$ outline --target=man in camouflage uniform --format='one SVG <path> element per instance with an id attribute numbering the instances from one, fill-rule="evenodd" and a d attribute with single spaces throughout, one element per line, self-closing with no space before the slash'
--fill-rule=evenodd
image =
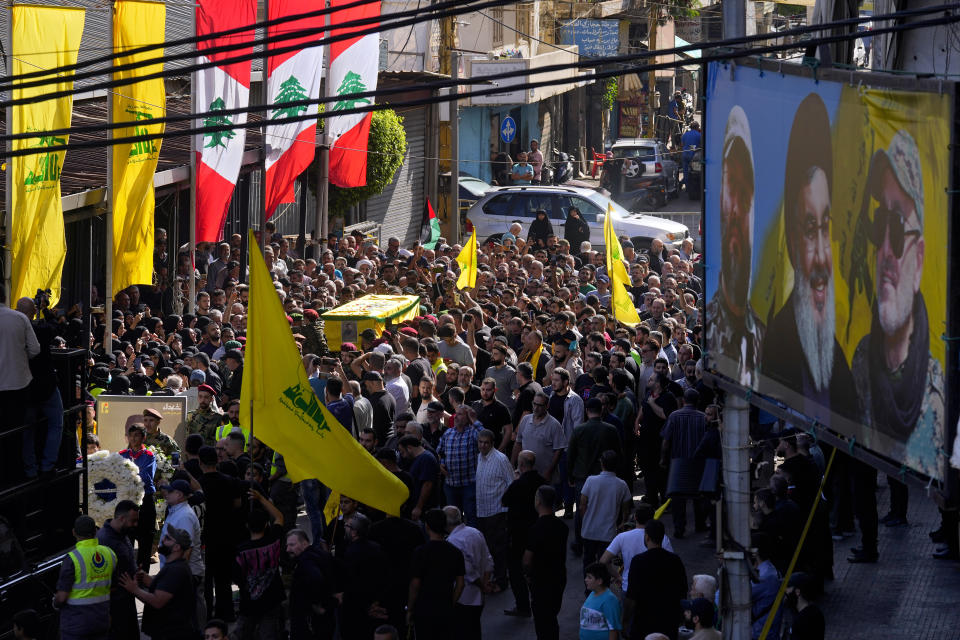
<path id="1" fill-rule="evenodd" d="M 327 356 L 328 350 L 324 333 L 324 322 L 319 318 L 319 314 L 314 309 L 306 309 L 303 314 L 303 321 L 299 331 L 306 339 L 303 345 L 303 354 L 313 354 L 317 356 Z"/>
<path id="2" fill-rule="evenodd" d="M 199 433 L 203 436 L 205 445 L 216 446 L 216 431 L 223 419 L 222 413 L 213 409 L 213 399 L 216 393 L 211 386 L 205 384 L 198 386 L 198 408 L 187 415 L 187 434 Z"/>
<path id="3" fill-rule="evenodd" d="M 144 441 L 144 445 L 148 447 L 153 446 L 159 449 L 168 458 L 175 452 L 179 452 L 180 448 L 172 437 L 160 431 L 159 424 L 163 416 L 159 411 L 151 408 L 146 408 L 143 412 L 143 421 L 147 434 Z"/>

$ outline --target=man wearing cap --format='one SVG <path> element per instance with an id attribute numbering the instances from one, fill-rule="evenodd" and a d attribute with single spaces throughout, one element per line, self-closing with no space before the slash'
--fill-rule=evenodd
<path id="1" fill-rule="evenodd" d="M 140 510 L 140 516 L 136 538 L 138 547 L 137 558 L 137 565 L 144 571 L 149 570 L 154 535 L 156 530 L 155 488 L 154 479 L 156 472 L 156 460 L 154 454 L 143 445 L 147 431 L 142 423 L 134 423 L 129 426 L 127 433 L 128 448 L 118 452 L 120 456 L 132 461 L 138 468 L 140 477 L 143 483 L 144 495 Z"/>
<path id="2" fill-rule="evenodd" d="M 117 578 L 117 557 L 113 550 L 99 543 L 96 538 L 97 528 L 93 518 L 83 515 L 74 521 L 73 532 L 78 544 L 62 561 L 53 602 L 54 608 L 60 610 L 61 639 L 68 640 L 106 639 L 110 626 L 110 597 L 111 585 Z"/>
<path id="3" fill-rule="evenodd" d="M 320 318 L 318 312 L 313 309 L 305 309 L 303 313 L 303 323 L 299 331 L 304 335 L 306 339 L 303 345 L 303 352 L 313 354 L 317 356 L 325 356 L 328 350 L 324 330 L 324 323 Z"/>
<path id="4" fill-rule="evenodd" d="M 713 320 L 708 327 L 706 341 L 719 367 L 744 386 L 754 387 L 761 358 L 761 347 L 764 331 L 762 323 L 751 307 L 749 301 L 754 210 L 754 174 L 750 128 L 744 109 L 734 105 L 728 117 L 724 138 L 721 169 L 720 207 L 721 211 L 721 266 L 715 294 L 707 306 L 707 316 Z"/>
<path id="5" fill-rule="evenodd" d="M 853 397 L 853 381 L 842 350 L 836 340 L 833 265 L 831 242 L 831 195 L 833 171 L 829 116 L 820 95 L 812 92 L 801 102 L 794 117 L 788 147 L 784 188 L 784 222 L 787 253 L 793 268 L 793 289 L 787 301 L 770 323 L 763 345 L 764 363 L 763 373 L 802 398 L 804 402 L 815 403 L 806 412 L 814 416 L 820 406 L 853 418 L 856 403 Z"/>
<path id="6" fill-rule="evenodd" d="M 172 437 L 160 431 L 159 424 L 163 417 L 161 413 L 157 410 L 152 408 L 147 408 L 143 410 L 143 423 L 146 430 L 146 436 L 144 440 L 144 445 L 148 447 L 153 446 L 159 448 L 165 456 L 170 457 L 173 453 L 181 451 L 179 447 Z"/>
<path id="7" fill-rule="evenodd" d="M 155 576 L 143 573 L 133 577 L 126 575 L 119 577 L 120 585 L 144 603 L 142 632 L 154 638 L 173 639 L 194 637 L 198 632 L 198 623 L 196 619 L 195 591 L 189 567 L 185 557 L 193 542 L 188 532 L 169 526 L 161 538 L 158 550 L 165 558 L 165 564 Z"/>
<path id="8" fill-rule="evenodd" d="M 198 388 L 198 408 L 190 412 L 187 417 L 187 434 L 200 433 L 204 438 L 205 444 L 212 446 L 216 444 L 215 434 L 217 429 L 220 425 L 223 417 L 222 413 L 214 408 L 213 403 L 216 393 L 211 385 L 201 384 Z"/>
<path id="9" fill-rule="evenodd" d="M 930 329 L 925 300 L 920 288 L 924 263 L 924 194 L 922 165 L 916 143 L 909 133 L 901 129 L 894 136 L 888 149 L 874 152 L 864 200 L 875 199 L 878 204 L 874 211 L 870 239 L 876 248 L 876 287 L 870 333 L 862 339 L 855 350 L 851 367 L 857 392 L 862 404 L 862 423 L 872 427 L 864 431 L 865 446 L 879 448 L 910 467 L 932 476 L 942 476 L 946 468 L 944 377 L 941 365 L 930 353 Z M 895 448 L 877 441 L 876 433 L 898 443 Z"/>
<path id="10" fill-rule="evenodd" d="M 223 389 L 222 400 L 224 404 L 234 399 L 239 399 L 241 394 L 243 369 L 243 353 L 238 349 L 231 349 L 226 351 L 224 358 L 225 365 L 227 370 Z"/>
<path id="11" fill-rule="evenodd" d="M 201 525 L 194 509 L 189 505 L 188 501 L 193 491 L 190 483 L 183 479 L 176 479 L 169 484 L 161 487 L 167 507 L 164 522 L 161 531 L 161 538 L 168 533 L 171 527 L 187 532 L 190 537 L 191 543 L 188 563 L 193 580 L 197 598 L 198 614 L 198 620 L 205 618 L 205 607 L 203 590 L 205 570 L 203 551 L 201 545 Z M 167 557 L 160 555 L 160 562 L 161 569 L 167 563 Z"/>

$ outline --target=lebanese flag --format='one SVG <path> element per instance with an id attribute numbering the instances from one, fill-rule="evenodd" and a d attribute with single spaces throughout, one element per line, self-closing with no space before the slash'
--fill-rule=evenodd
<path id="1" fill-rule="evenodd" d="M 330 44 L 330 70 L 327 85 L 327 97 L 338 97 L 353 93 L 372 91 L 376 89 L 379 63 L 379 33 L 370 33 Z M 329 178 L 330 182 L 340 187 L 357 187 L 366 185 L 368 139 L 372 113 L 368 112 L 331 117 L 327 121 L 328 132 L 335 140 L 331 148 Z M 373 28 L 375 23 L 344 29 L 336 29 L 337 25 L 347 22 L 380 15 L 380 2 L 373 2 L 332 13 L 331 36 Z M 334 112 L 374 104 L 374 96 L 353 99 L 347 98 L 333 103 L 328 109 Z M 334 8 L 353 2 L 353 0 L 332 0 L 330 5 Z"/>
<path id="2" fill-rule="evenodd" d="M 294 180 L 314 161 L 316 147 L 316 118 L 266 127 L 266 199 L 265 206 L 267 218 L 271 217 L 279 204 L 295 202 Z M 274 105 L 267 116 L 269 120 L 306 115 L 317 115 L 318 104 L 284 107 L 283 102 L 319 98 L 323 65 L 323 46 L 315 46 L 268 57 L 268 104 Z M 270 0 L 269 20 L 316 11 L 319 6 L 315 0 Z M 285 32 L 324 28 L 323 15 L 283 23 L 270 28 L 267 35 L 276 36 Z M 284 47 L 315 42 L 323 36 L 318 34 L 280 41 L 270 47 Z"/>
<path id="3" fill-rule="evenodd" d="M 194 141 L 194 150 L 196 154 L 196 234 L 198 242 L 216 242 L 222 238 L 227 213 L 241 166 L 246 132 L 244 127 L 232 130 L 196 135 Z M 193 84 L 196 112 L 213 111 L 248 107 L 252 63 L 248 60 L 207 68 L 194 73 Z M 256 0 L 199 0 L 195 15 L 197 37 L 202 38 L 208 34 L 254 23 L 256 19 Z M 198 41 L 198 63 L 215 62 L 234 56 L 252 53 L 252 46 L 204 56 L 204 49 L 225 45 L 252 41 L 255 33 L 251 30 L 229 36 Z M 246 113 L 222 116 L 212 115 L 196 122 L 197 127 L 233 124 L 241 126 L 247 121 Z"/>

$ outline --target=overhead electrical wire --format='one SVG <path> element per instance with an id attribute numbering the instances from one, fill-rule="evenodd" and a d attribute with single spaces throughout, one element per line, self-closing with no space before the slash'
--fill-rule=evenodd
<path id="1" fill-rule="evenodd" d="M 327 25 L 265 36 L 259 39 L 205 48 L 199 51 L 186 51 L 126 64 L 70 75 L 60 75 L 62 67 L 43 72 L 44 78 L 15 84 L 0 82 L 0 92 L 31 88 L 91 78 L 187 58 L 195 58 L 238 49 L 248 49 L 258 45 L 266 46 L 281 41 L 313 36 L 331 31 L 337 33 L 311 42 L 296 43 L 282 47 L 272 47 L 267 51 L 257 51 L 221 59 L 193 64 L 128 78 L 110 80 L 81 87 L 2 102 L 0 107 L 28 104 L 71 95 L 79 90 L 86 92 L 129 85 L 154 79 L 183 76 L 194 71 L 288 53 L 321 46 L 379 32 L 418 24 L 425 21 L 460 15 L 484 8 L 496 7 L 512 4 L 516 0 L 487 0 L 474 4 L 465 4 L 457 0 L 450 0 L 423 10 L 413 10 L 390 15 L 408 19 L 395 20 L 384 24 L 381 15 L 346 22 L 335 25 Z M 373 25 L 367 29 L 353 30 L 355 26 Z M 129 56 L 133 50 L 122 52 L 121 57 Z M 198 41 L 209 40 L 209 36 L 192 39 Z"/>
<path id="2" fill-rule="evenodd" d="M 109 139 L 80 142 L 55 147 L 29 148 L 0 153 L 4 157 L 15 157 L 60 150 L 92 148 L 140 141 L 219 132 L 242 128 L 253 129 L 282 124 L 385 109 L 408 108 L 472 97 L 478 97 L 500 93 L 577 82 L 570 78 L 555 78 L 548 80 L 532 82 L 458 94 L 435 96 L 397 103 L 382 103 L 333 112 L 287 117 L 269 121 L 251 121 L 236 125 L 229 124 Z M 745 49 L 732 50 L 727 47 L 745 38 L 736 38 L 700 46 L 706 50 L 721 49 L 722 53 L 700 57 L 700 63 L 722 61 L 796 48 L 798 43 L 783 43 Z M 875 28 L 872 33 L 879 35 L 960 22 L 960 16 L 948 14 L 943 17 L 910 23 Z M 101 131 L 105 128 L 129 128 L 130 123 L 105 123 L 105 126 L 87 126 L 67 129 L 0 136 L 0 140 L 10 140 L 16 138 L 34 138 L 40 135 L 58 135 Z M 804 46 L 824 44 L 854 39 L 862 35 L 854 32 L 828 35 L 803 41 Z M 205 114 L 192 114 L 137 121 L 138 126 L 198 119 Z M 638 66 L 633 72 L 642 72 L 687 65 L 690 61 L 675 61 Z M 346 96 L 285 102 L 281 104 L 285 107 L 323 103 L 341 99 Z M 232 113 L 259 112 L 277 105 L 257 105 L 246 108 L 211 112 L 220 115 Z M 404 88 L 405 91 L 458 84 L 476 84 L 476 82 L 442 81 Z M 589 79 L 594 80 L 623 75 L 622 69 L 595 73 Z M 829 30 L 836 27 L 835 22 L 815 26 L 818 31 Z M 647 52 L 642 58 L 659 56 L 671 50 Z M 761 36 L 767 39 L 780 39 L 784 37 L 784 32 Z M 554 70 L 544 66 L 536 72 L 546 72 Z M 369 95 L 377 92 L 365 92 L 351 95 Z M 746 36 L 756 41 L 757 36 Z M 875 20 L 888 18 L 875 16 Z"/>
<path id="3" fill-rule="evenodd" d="M 0 107 L 33 103 L 77 93 L 113 88 L 157 78 L 181 77 L 190 72 L 225 64 L 246 61 L 317 46 L 392 29 L 400 28 L 428 20 L 475 12 L 485 8 L 514 4 L 516 0 L 489 0 L 468 5 L 452 0 L 424 9 L 431 15 L 423 16 L 421 11 L 399 13 L 390 15 L 405 17 L 416 16 L 409 20 L 400 20 L 344 33 L 340 30 L 381 19 L 369 18 L 349 22 L 336 26 L 337 35 L 286 47 L 254 52 L 219 60 L 160 71 L 142 76 L 120 80 L 110 80 L 64 91 L 0 102 Z M 665 55 L 700 50 L 723 43 L 728 46 L 775 38 L 781 38 L 881 20 L 894 20 L 957 10 L 958 5 L 952 4 L 902 10 L 878 16 L 853 17 L 828 23 L 802 26 L 770 34 L 758 34 L 708 43 L 694 43 L 678 47 L 577 61 L 576 66 L 593 68 L 599 64 L 627 63 L 657 55 Z M 183 52 L 72 76 L 49 77 L 69 69 L 70 65 L 43 71 L 44 80 L 11 86 L 0 79 L 0 92 L 60 83 L 71 80 L 81 80 L 167 61 L 238 49 L 250 49 L 251 42 L 238 42 L 205 49 L 200 52 Z M 277 41 L 314 35 L 330 30 L 327 26 L 268 36 L 252 43 L 266 45 Z M 541 69 L 562 70 L 573 63 L 541 67 Z M 209 36 L 190 39 L 190 41 L 209 40 Z M 118 56 L 130 55 L 137 49 L 131 49 Z M 517 71 L 512 75 L 525 75 L 527 71 Z M 435 16 L 432 12 L 438 9 L 445 9 Z M 806 45 L 798 43 L 789 48 L 797 48 Z M 485 77 L 497 79 L 494 75 Z"/>

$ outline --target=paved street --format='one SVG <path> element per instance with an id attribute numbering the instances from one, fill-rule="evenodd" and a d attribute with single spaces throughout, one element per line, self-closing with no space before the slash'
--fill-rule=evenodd
<path id="1" fill-rule="evenodd" d="M 852 565 L 846 561 L 849 549 L 859 544 L 858 538 L 849 538 L 835 545 L 835 579 L 820 602 L 827 620 L 827 638 L 850 640 L 875 640 L 879 638 L 915 638 L 919 640 L 939 640 L 958 637 L 960 626 L 960 564 L 931 558 L 934 547 L 926 534 L 939 526 L 939 515 L 935 506 L 920 489 L 910 488 L 909 526 L 890 528 L 880 527 L 880 562 L 876 564 Z M 483 619 L 483 630 L 486 637 L 516 640 L 535 640 L 532 619 L 508 618 L 501 611 L 514 605 L 510 590 L 488 598 Z M 560 620 L 561 640 L 577 639 L 579 609 L 584 597 L 580 559 L 570 554 L 567 561 L 568 579 Z M 685 564 L 688 578 L 697 573 L 715 574 L 719 565 L 711 550 L 699 547 L 703 533 L 673 543 Z M 878 496 L 880 516 L 887 512 L 888 493 L 882 478 Z M 669 514 L 664 515 L 668 535 L 673 530 Z"/>

